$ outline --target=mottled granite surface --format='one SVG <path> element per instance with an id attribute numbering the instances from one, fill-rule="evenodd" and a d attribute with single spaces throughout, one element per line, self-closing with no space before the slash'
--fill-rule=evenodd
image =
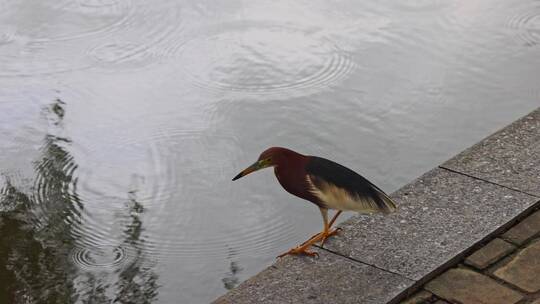
<path id="1" fill-rule="evenodd" d="M 502 225 L 512 220 L 536 202 L 538 198 L 443 169 L 437 168 L 427 173 L 412 183 L 405 186 L 393 195 L 399 207 L 399 211 L 390 215 L 358 216 L 354 217 L 342 224 L 343 231 L 340 236 L 329 240 L 325 247 L 332 251 L 401 275 L 413 280 L 419 280 L 446 262 L 491 234 Z"/>
<path id="2" fill-rule="evenodd" d="M 304 303 L 308 304 L 321 303 L 360 303 L 371 304 L 388 302 L 401 292 L 411 286 L 414 282 L 401 276 L 384 271 L 319 249 L 314 249 L 320 254 L 319 258 L 305 257 L 294 257 L 290 256 L 280 260 L 273 265 L 214 302 L 219 304 L 230 303 Z"/>
<path id="3" fill-rule="evenodd" d="M 459 154 L 442 165 L 442 167 L 492 182 L 504 186 L 519 190 L 540 197 L 540 108 L 531 113 Z"/>

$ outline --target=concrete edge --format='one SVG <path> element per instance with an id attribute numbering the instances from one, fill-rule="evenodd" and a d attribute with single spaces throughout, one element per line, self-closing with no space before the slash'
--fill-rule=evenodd
<path id="1" fill-rule="evenodd" d="M 511 220 L 497 228 L 473 245 L 465 249 L 461 252 L 420 279 L 416 281 L 408 288 L 399 294 L 386 304 L 397 304 L 411 296 L 420 290 L 420 288 L 430 281 L 456 265 L 466 257 L 473 253 L 477 250 L 481 248 L 490 241 L 533 213 L 540 209 L 540 199 L 532 205 L 516 216 Z M 438 168 L 447 170 L 443 166 Z M 449 171 L 459 174 L 459 172 Z M 504 188 L 510 188 L 501 186 Z M 515 189 L 509 189 L 516 191 Z"/>

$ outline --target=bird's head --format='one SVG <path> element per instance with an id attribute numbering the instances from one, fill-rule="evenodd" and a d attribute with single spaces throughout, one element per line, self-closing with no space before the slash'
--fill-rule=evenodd
<path id="1" fill-rule="evenodd" d="M 277 147 L 271 147 L 261 153 L 257 161 L 250 166 L 245 169 L 237 175 L 232 179 L 233 181 L 253 172 L 264 168 L 277 166 L 282 164 L 286 162 L 292 155 L 299 155 L 299 154 L 291 150 L 285 148 Z"/>

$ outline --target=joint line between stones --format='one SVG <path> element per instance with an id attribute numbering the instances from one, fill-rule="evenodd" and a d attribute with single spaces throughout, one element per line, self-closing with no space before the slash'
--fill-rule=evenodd
<path id="1" fill-rule="evenodd" d="M 530 196 L 537 198 L 540 198 L 540 196 L 518 189 L 517 189 L 503 185 L 481 178 L 462 172 L 452 169 L 445 167 L 442 165 L 438 168 L 454 173 L 478 180 L 494 185 L 507 189 L 524 194 Z"/>
<path id="2" fill-rule="evenodd" d="M 396 275 L 416 283 L 417 280 L 408 277 L 402 274 L 388 270 L 372 264 L 359 260 L 356 259 L 349 256 L 347 256 L 323 247 L 318 246 L 320 245 L 314 245 L 319 249 L 327 251 L 329 253 L 345 258 L 354 262 L 358 263 L 375 268 L 382 271 Z"/>

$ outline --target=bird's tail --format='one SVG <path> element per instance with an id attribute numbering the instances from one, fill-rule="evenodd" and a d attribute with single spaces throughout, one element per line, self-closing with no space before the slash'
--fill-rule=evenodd
<path id="1" fill-rule="evenodd" d="M 375 194 L 373 198 L 375 201 L 379 211 L 386 214 L 394 212 L 397 210 L 397 206 L 393 200 L 385 193 L 381 190 L 375 186 L 374 190 Z"/>

